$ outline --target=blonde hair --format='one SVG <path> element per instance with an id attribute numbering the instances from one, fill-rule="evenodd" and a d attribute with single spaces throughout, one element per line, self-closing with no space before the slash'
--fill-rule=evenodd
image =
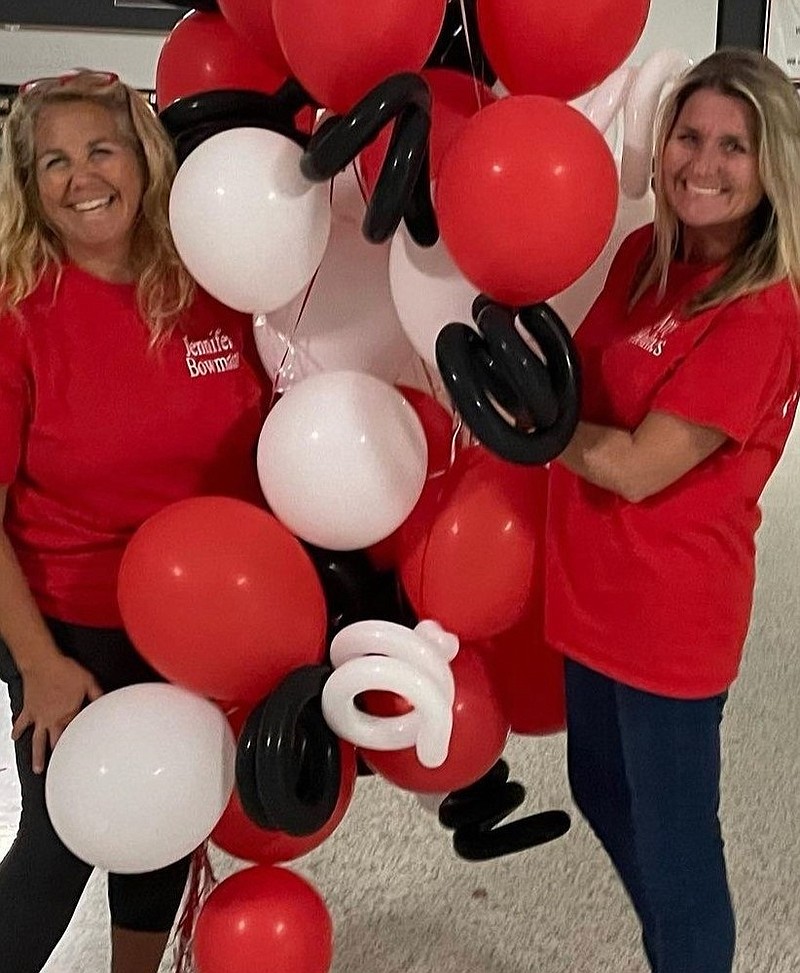
<path id="1" fill-rule="evenodd" d="M 56 84 L 44 83 L 17 97 L 4 124 L 0 162 L 0 312 L 12 311 L 40 285 L 45 274 L 54 267 L 57 283 L 66 254 L 62 242 L 43 217 L 36 180 L 34 135 L 36 123 L 42 109 L 48 105 L 87 102 L 106 108 L 115 116 L 120 134 L 135 149 L 142 169 L 145 188 L 133 233 L 132 256 L 137 277 L 137 303 L 140 314 L 149 327 L 154 345 L 172 331 L 181 313 L 192 303 L 195 285 L 178 256 L 168 224 L 169 193 L 176 169 L 175 153 L 167 135 L 144 96 L 117 80 L 98 86 L 95 72 L 80 71 Z"/>
<path id="2" fill-rule="evenodd" d="M 660 112 L 655 147 L 654 192 L 656 197 L 653 244 L 633 281 L 631 304 L 635 303 L 650 286 L 657 283 L 662 293 L 666 286 L 669 265 L 677 252 L 681 230 L 680 223 L 665 197 L 661 162 L 664 150 L 682 108 L 691 95 L 706 88 L 746 102 L 753 110 L 759 174 L 765 196 L 752 216 L 747 235 L 720 277 L 688 302 L 683 313 L 691 315 L 767 287 L 786 278 L 797 292 L 800 281 L 800 99 L 786 75 L 770 60 L 756 51 L 730 48 L 717 51 L 689 70 L 666 98 Z"/>

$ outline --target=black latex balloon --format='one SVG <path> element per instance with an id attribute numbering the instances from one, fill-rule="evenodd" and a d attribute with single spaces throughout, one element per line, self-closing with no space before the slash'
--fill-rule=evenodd
<path id="1" fill-rule="evenodd" d="M 476 861 L 489 860 L 525 850 L 555 840 L 569 830 L 571 822 L 568 813 L 559 810 L 544 812 L 528 816 L 499 827 L 500 823 L 525 801 L 525 789 L 520 783 L 508 781 L 509 769 L 506 761 L 500 760 L 484 777 L 469 787 L 449 794 L 439 807 L 439 819 L 443 826 L 454 830 L 453 842 L 456 853 L 465 860 Z"/>
<path id="2" fill-rule="evenodd" d="M 273 95 L 249 90 L 212 90 L 177 99 L 159 113 L 159 118 L 174 142 L 179 164 L 196 148 L 209 137 L 234 128 L 250 127 L 266 129 L 281 134 L 305 149 L 311 137 L 297 129 L 294 118 L 301 109 L 314 103 L 296 81 L 289 79 Z"/>
<path id="3" fill-rule="evenodd" d="M 441 330 L 436 341 L 437 364 L 454 405 L 469 428 L 484 445 L 503 459 L 522 464 L 545 464 L 560 454 L 574 435 L 580 412 L 580 362 L 574 342 L 557 314 L 544 302 L 514 310 L 484 298 L 476 307 L 478 333 L 464 323 L 449 323 Z M 541 349 L 545 364 L 534 354 L 513 325 L 516 318 Z"/>
<path id="4" fill-rule="evenodd" d="M 302 173 L 312 181 L 327 181 L 350 164 L 366 146 L 372 142 L 387 124 L 394 122 L 389 148 L 367 207 L 362 228 L 365 236 L 370 242 L 383 243 L 391 237 L 407 212 L 409 233 L 421 246 L 431 246 L 439 237 L 430 196 L 430 183 L 428 165 L 428 142 L 431 120 L 431 95 L 429 87 L 420 75 L 405 71 L 385 79 L 343 116 L 331 116 L 314 133 L 300 163 Z"/>
<path id="5" fill-rule="evenodd" d="M 303 544 L 314 564 L 324 592 L 328 614 L 328 643 L 343 628 L 358 621 L 372 619 L 392 621 L 411 627 L 416 624 L 416 619 L 405 598 L 396 576 L 393 571 L 378 571 L 364 551 L 334 551 Z"/>
<path id="6" fill-rule="evenodd" d="M 168 5 L 182 8 L 188 10 L 196 10 L 206 12 L 217 12 L 220 8 L 215 0 L 197 0 L 197 2 L 188 3 L 177 0 L 162 0 L 160 1 Z"/>
<path id="7" fill-rule="evenodd" d="M 298 836 L 312 834 L 322 828 L 332 815 L 338 801 L 341 784 L 341 761 L 338 739 L 323 718 L 320 703 L 321 691 L 331 670 L 324 666 L 306 666 L 293 671 L 255 708 L 246 722 L 237 744 L 236 781 L 243 810 L 259 826 Z"/>
<path id="8" fill-rule="evenodd" d="M 497 77 L 490 65 L 483 49 L 479 33 L 476 12 L 476 0 L 463 0 L 464 8 L 462 12 L 462 0 L 448 0 L 443 25 L 433 50 L 426 63 L 426 67 L 444 67 L 461 71 L 476 77 L 490 87 L 496 82 Z M 466 33 L 464 26 L 464 12 L 466 12 Z"/>

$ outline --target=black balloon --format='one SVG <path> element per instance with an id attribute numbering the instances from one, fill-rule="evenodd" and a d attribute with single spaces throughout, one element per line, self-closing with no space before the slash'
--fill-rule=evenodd
<path id="1" fill-rule="evenodd" d="M 334 551 L 303 544 L 314 564 L 324 592 L 328 614 L 328 643 L 343 628 L 358 621 L 376 619 L 396 622 L 412 628 L 417 621 L 405 597 L 395 574 L 391 571 L 378 571 L 364 551 Z"/>
<path id="2" fill-rule="evenodd" d="M 162 2 L 172 6 L 179 7 L 188 10 L 194 10 L 206 12 L 217 12 L 220 8 L 215 0 L 199 0 L 193 3 L 180 2 L 180 0 L 162 0 Z"/>
<path id="3" fill-rule="evenodd" d="M 497 77 L 490 65 L 483 49 L 479 33 L 476 12 L 476 0 L 463 0 L 464 7 L 462 11 L 462 0 L 448 0 L 443 25 L 433 50 L 426 63 L 426 67 L 443 67 L 461 71 L 476 77 L 490 87 L 496 82 Z M 466 29 L 465 31 L 464 13 L 466 13 Z"/>
<path id="4" fill-rule="evenodd" d="M 348 166 L 367 145 L 371 143 L 388 123 L 394 122 L 389 148 L 367 207 L 362 228 L 365 236 L 370 242 L 383 243 L 391 237 L 405 215 L 410 234 L 421 246 L 432 246 L 438 238 L 438 229 L 430 197 L 428 147 L 431 119 L 431 95 L 429 87 L 420 75 L 406 72 L 391 76 L 380 83 L 343 116 L 330 116 L 314 133 L 300 163 L 302 173 L 312 181 L 327 181 Z"/>
<path id="5" fill-rule="evenodd" d="M 159 113 L 159 118 L 174 142 L 179 164 L 196 148 L 209 137 L 234 128 L 249 127 L 266 129 L 283 135 L 305 149 L 311 137 L 298 130 L 293 119 L 301 109 L 315 104 L 296 81 L 289 79 L 272 95 L 250 90 L 212 90 L 177 99 Z"/>
<path id="6" fill-rule="evenodd" d="M 524 802 L 526 794 L 523 785 L 508 780 L 509 770 L 507 763 L 501 759 L 483 778 L 468 787 L 448 795 L 439 807 L 439 820 L 443 826 L 454 831 L 453 842 L 455 852 L 461 857 L 470 861 L 490 860 L 521 851 L 555 840 L 569 830 L 571 823 L 568 813 L 559 810 L 543 812 L 525 817 L 502 826 L 497 826 Z"/>
<path id="7" fill-rule="evenodd" d="M 573 340 L 560 318 L 546 303 L 526 306 L 516 311 L 481 296 L 474 306 L 478 332 L 462 323 L 449 323 L 441 330 L 436 341 L 437 364 L 454 405 L 469 428 L 484 445 L 503 459 L 522 464 L 545 464 L 560 454 L 574 435 L 580 412 L 580 362 Z M 524 329 L 536 342 L 544 357 L 544 363 L 529 347 L 514 326 L 517 318 Z"/>
<path id="8" fill-rule="evenodd" d="M 306 666 L 293 671 L 251 712 L 239 737 L 236 759 L 236 783 L 242 807 L 249 818 L 259 826 L 297 836 L 312 834 L 322 828 L 331 817 L 338 801 L 341 784 L 341 761 L 338 739 L 323 718 L 320 701 L 323 686 L 331 671 L 326 666 Z"/>

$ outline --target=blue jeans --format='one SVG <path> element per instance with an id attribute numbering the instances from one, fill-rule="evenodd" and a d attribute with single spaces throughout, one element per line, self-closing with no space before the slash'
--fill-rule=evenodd
<path id="1" fill-rule="evenodd" d="M 697 700 L 673 699 L 635 690 L 567 659 L 566 680 L 569 780 L 575 802 L 608 853 L 641 920 L 645 950 L 654 973 L 731 973 L 735 940 L 735 921 L 727 879 L 719 818 L 720 726 L 726 695 Z"/>

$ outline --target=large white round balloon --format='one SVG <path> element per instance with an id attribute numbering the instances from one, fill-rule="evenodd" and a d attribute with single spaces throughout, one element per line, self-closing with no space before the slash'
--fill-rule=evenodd
<path id="1" fill-rule="evenodd" d="M 437 335 L 446 324 L 454 321 L 472 324 L 471 309 L 472 303 L 479 291 L 465 279 L 454 263 L 441 239 L 432 248 L 423 248 L 414 243 L 403 224 L 392 240 L 389 267 L 389 273 L 392 297 L 405 333 L 416 351 L 430 365 L 436 369 L 435 346 Z"/>
<path id="2" fill-rule="evenodd" d="M 329 242 L 317 275 L 306 298 L 305 292 L 285 307 L 257 319 L 255 329 L 256 344 L 265 369 L 280 390 L 286 390 L 301 380 L 322 371 L 349 370 L 364 372 L 394 383 L 414 354 L 399 320 L 389 287 L 389 244 L 377 246 L 366 241 L 360 227 L 356 222 L 334 216 Z"/>
<path id="3" fill-rule="evenodd" d="M 298 537 L 329 550 L 352 550 L 366 547 L 388 536 L 405 520 L 419 499 L 426 477 L 427 449 L 423 426 L 411 406 L 395 388 L 368 374 L 350 371 L 334 371 L 311 376 L 290 389 L 273 407 L 264 424 L 258 444 L 258 471 L 263 492 L 275 516 Z"/>
<path id="4" fill-rule="evenodd" d="M 173 184 L 170 200 L 170 224 L 176 247 L 188 270 L 204 288 L 228 306 L 249 313 L 264 313 L 284 306 L 308 284 L 323 257 L 330 229 L 329 184 L 315 184 L 304 178 L 298 168 L 302 149 L 289 139 L 272 131 L 250 128 L 237 128 L 212 136 L 198 146 L 181 165 Z"/>
<path id="5" fill-rule="evenodd" d="M 119 873 L 138 873 L 159 869 L 192 852 L 210 834 L 227 805 L 234 786 L 235 738 L 223 713 L 212 702 L 171 684 L 137 684 L 109 693 L 89 705 L 68 725 L 53 751 L 46 778 L 46 802 L 51 821 L 61 840 L 75 855 L 92 865 Z"/>

